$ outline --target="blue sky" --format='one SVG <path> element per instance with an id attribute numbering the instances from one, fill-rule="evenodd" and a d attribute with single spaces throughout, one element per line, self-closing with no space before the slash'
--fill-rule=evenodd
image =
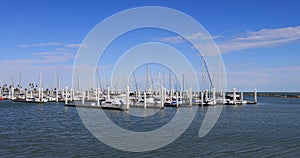
<path id="1" fill-rule="evenodd" d="M 63 0 L 57 1 L 53 0 L 49 1 L 28 0 L 24 1 L 2 0 L 0 7 L 0 59 L 1 67 L 0 84 L 7 83 L 19 83 L 19 73 L 22 72 L 22 82 L 38 82 L 39 72 L 43 72 L 45 85 L 50 87 L 54 85 L 54 73 L 58 71 L 61 75 L 62 85 L 69 85 L 71 78 L 71 69 L 77 49 L 84 38 L 93 27 L 104 19 L 117 12 L 134 7 L 145 6 L 162 6 L 172 8 L 188 14 L 202 24 L 214 38 L 223 56 L 228 78 L 228 89 L 237 88 L 238 90 L 249 91 L 257 88 L 261 91 L 300 91 L 300 22 L 299 18 L 300 12 L 299 8 L 300 2 L 293 0 L 282 1 L 268 0 L 256 1 L 252 0 L 238 1 L 196 1 L 175 1 L 171 0 L 157 1 L 140 0 L 116 1 L 73 1 Z M 132 41 L 130 45 L 151 40 L 155 39 L 177 46 L 182 45 L 185 41 L 175 41 L 171 37 L 177 36 L 171 34 L 158 32 L 154 34 L 142 31 L 143 38 L 135 38 L 129 34 L 127 37 Z M 128 47 L 124 46 L 116 49 L 123 50 Z"/>

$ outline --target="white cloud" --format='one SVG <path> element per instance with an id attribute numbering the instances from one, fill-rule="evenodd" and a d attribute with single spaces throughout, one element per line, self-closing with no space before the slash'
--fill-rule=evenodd
<path id="1" fill-rule="evenodd" d="M 242 50 L 256 48 L 272 47 L 286 44 L 292 42 L 299 41 L 300 39 L 300 26 L 295 26 L 297 27 L 293 27 L 266 29 L 262 29 L 258 31 L 254 32 L 248 32 L 231 39 L 227 41 L 221 42 L 217 44 L 221 52 L 224 53 Z"/>
<path id="2" fill-rule="evenodd" d="M 70 86 L 70 80 L 69 79 L 72 73 L 72 60 L 74 59 L 75 55 L 74 51 L 64 49 L 58 48 L 52 51 L 45 51 L 41 52 L 33 53 L 28 58 L 10 59 L 6 59 L 0 60 L 0 65 L 5 65 L 6 68 L 3 71 L 4 76 L 1 77 L 4 83 L 13 83 L 15 78 L 22 72 L 22 77 L 23 83 L 35 82 L 34 77 L 37 76 L 39 72 L 43 72 L 45 80 L 47 84 L 52 86 L 54 75 L 53 77 L 54 72 L 61 72 L 63 81 L 61 85 L 66 85 Z M 65 81 L 69 80 L 68 82 Z"/>
<path id="3" fill-rule="evenodd" d="M 30 54 L 25 58 L 4 59 L 0 60 L 0 65 L 5 65 L 5 68 L 2 73 L 7 75 L 1 77 L 2 82 L 7 83 L 14 82 L 11 80 L 20 74 L 18 73 L 22 73 L 22 79 L 25 79 L 24 83 L 32 82 L 32 80 L 28 80 L 34 76 L 38 76 L 38 72 L 43 72 L 48 83 L 52 83 L 53 77 L 54 72 L 60 72 L 64 78 L 63 84 L 70 86 L 70 81 L 66 82 L 70 77 L 72 73 L 72 60 L 74 59 L 76 52 L 76 48 L 80 46 L 80 44 L 68 44 L 60 42 L 48 42 L 44 43 L 28 44 L 19 45 L 18 48 L 24 48 L 29 49 L 35 47 L 39 47 L 43 48 L 37 50 L 41 50 Z"/>
<path id="4" fill-rule="evenodd" d="M 33 52 L 29 58 L 17 59 L 8 59 L 0 60 L 1 65 L 12 65 L 17 66 L 21 68 L 25 65 L 44 64 L 54 64 L 63 63 L 72 59 L 76 56 L 75 55 L 72 51 L 60 48 L 58 48 L 52 51 L 45 51 L 34 53 Z"/>
<path id="5" fill-rule="evenodd" d="M 271 47 L 283 45 L 292 42 L 300 41 L 300 26 L 295 26 L 295 27 L 273 28 L 262 29 L 257 31 L 249 31 L 238 35 L 234 35 L 225 39 L 223 36 L 212 36 L 213 39 L 219 39 L 216 43 L 222 53 L 226 53 L 243 50 L 257 48 Z M 155 39 L 164 42 L 166 42 L 175 44 L 185 42 L 184 38 L 180 36 L 171 36 L 162 38 Z M 204 38 L 204 35 L 201 33 L 195 33 L 197 34 L 190 35 L 189 38 L 193 39 L 200 38 Z"/>
<path id="6" fill-rule="evenodd" d="M 43 43 L 29 44 L 23 44 L 18 46 L 18 47 L 23 48 L 39 47 L 50 46 L 58 46 L 63 45 L 63 43 L 57 42 L 46 42 L 48 43 Z"/>
<path id="7" fill-rule="evenodd" d="M 70 43 L 54 42 L 45 42 L 47 43 L 42 43 L 28 44 L 24 44 L 17 46 L 20 48 L 24 48 L 39 47 L 54 46 L 60 46 L 70 48 L 79 48 L 81 45 L 82 44 Z"/>
<path id="8" fill-rule="evenodd" d="M 164 42 L 177 44 L 175 43 L 181 43 L 187 41 L 181 36 L 168 36 L 170 37 L 158 38 L 153 40 L 158 40 Z M 200 32 L 198 33 L 197 33 L 187 36 L 187 38 L 192 39 L 209 38 L 215 39 L 223 37 L 221 36 L 214 36 L 208 37 Z"/>
<path id="9" fill-rule="evenodd" d="M 159 40 L 164 42 L 173 43 L 179 43 L 184 42 L 184 41 L 183 37 L 179 36 L 171 36 L 169 37 L 165 37 L 157 40 Z"/>
<path id="10" fill-rule="evenodd" d="M 78 48 L 83 44 L 64 44 L 65 47 L 72 48 Z"/>

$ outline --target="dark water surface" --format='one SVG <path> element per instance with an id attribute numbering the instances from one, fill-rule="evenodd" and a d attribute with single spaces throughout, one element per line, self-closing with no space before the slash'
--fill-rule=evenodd
<path id="1" fill-rule="evenodd" d="M 116 150 L 104 144 L 94 137 L 84 126 L 75 108 L 62 106 L 64 104 L 49 103 L 41 105 L 41 104 L 18 103 L 9 101 L 0 101 L 0 157 L 300 157 L 300 99 L 286 98 L 259 97 L 259 104 L 255 105 L 236 106 L 224 106 L 220 118 L 211 132 L 202 139 L 198 138 L 198 131 L 207 108 L 203 108 L 199 107 L 195 119 L 185 133 L 172 143 L 160 149 L 152 151 L 140 153 L 135 153 Z M 107 115 L 120 126 L 132 129 L 136 131 L 149 131 L 160 127 L 172 119 L 177 109 L 172 108 L 166 108 L 155 115 L 149 120 L 141 121 L 141 118 L 129 116 L 126 112 L 118 111 L 106 111 Z M 192 110 L 197 110 L 194 106 Z"/>

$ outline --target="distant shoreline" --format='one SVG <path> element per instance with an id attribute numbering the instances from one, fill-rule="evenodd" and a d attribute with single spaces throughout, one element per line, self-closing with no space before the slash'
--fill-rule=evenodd
<path id="1" fill-rule="evenodd" d="M 300 98 L 300 93 L 298 92 L 259 92 L 258 91 L 257 96 L 266 97 L 273 97 L 288 98 Z M 252 96 L 254 95 L 253 92 L 244 92 L 244 96 Z"/>

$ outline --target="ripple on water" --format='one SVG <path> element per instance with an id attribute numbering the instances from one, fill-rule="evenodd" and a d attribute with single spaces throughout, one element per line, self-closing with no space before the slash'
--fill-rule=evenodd
<path id="1" fill-rule="evenodd" d="M 76 111 L 76 108 L 64 107 L 63 104 L 49 103 L 42 105 L 37 104 L 15 103 L 8 101 L 0 101 L 0 157 L 299 157 L 300 153 L 300 126 L 299 122 L 300 118 L 300 99 L 285 100 L 287 98 L 274 98 L 259 98 L 260 103 L 258 105 L 232 106 L 225 106 L 222 111 L 221 115 L 215 126 L 209 134 L 203 138 L 198 138 L 198 131 L 207 108 L 199 108 L 196 117 L 186 132 L 176 140 L 170 144 L 160 149 L 143 153 L 133 153 L 116 150 L 100 142 L 85 128 Z M 113 121 L 121 126 L 138 131 L 151 130 L 162 126 L 174 116 L 174 109 L 167 108 L 155 114 L 157 117 L 143 119 L 129 116 L 126 112 L 120 112 L 106 111 Z"/>

